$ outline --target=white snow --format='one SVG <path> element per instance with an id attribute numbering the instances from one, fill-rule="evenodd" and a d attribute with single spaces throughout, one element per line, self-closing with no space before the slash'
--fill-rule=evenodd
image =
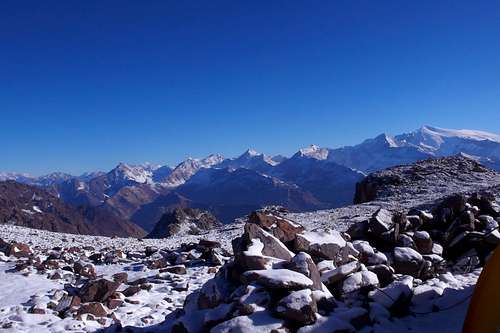
<path id="1" fill-rule="evenodd" d="M 311 245 L 316 245 L 335 244 L 343 248 L 346 244 L 346 242 L 339 232 L 334 230 L 327 231 L 305 231 L 297 235 L 304 239 Z"/>
<path id="2" fill-rule="evenodd" d="M 43 213 L 43 211 L 37 206 L 33 206 L 33 211 L 34 211 L 38 213 Z"/>

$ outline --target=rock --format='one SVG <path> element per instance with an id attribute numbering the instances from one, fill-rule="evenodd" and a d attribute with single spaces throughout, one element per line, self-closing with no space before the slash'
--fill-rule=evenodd
<path id="1" fill-rule="evenodd" d="M 249 222 L 256 224 L 272 234 L 281 241 L 286 243 L 294 240 L 297 233 L 304 231 L 304 228 L 300 225 L 288 219 L 278 216 L 272 214 L 267 212 L 259 211 L 253 211 L 249 216 Z"/>
<path id="2" fill-rule="evenodd" d="M 103 261 L 103 256 L 102 254 L 98 252 L 99 253 L 95 253 L 89 256 L 89 260 L 90 260 L 95 264 L 101 264 Z"/>
<path id="3" fill-rule="evenodd" d="M 392 309 L 395 305 L 399 306 L 409 300 L 412 295 L 413 283 L 413 276 L 404 276 L 394 281 L 387 286 L 383 288 L 375 290 L 369 293 L 369 297 L 378 303 L 383 305 L 388 309 Z"/>
<path id="4" fill-rule="evenodd" d="M 268 288 L 273 289 L 295 290 L 309 288 L 313 288 L 313 281 L 304 275 L 294 271 L 286 269 L 271 269 L 269 270 L 254 270 L 245 272 L 241 277 L 243 283 L 248 284 L 255 282 L 260 284 Z"/>
<path id="5" fill-rule="evenodd" d="M 74 273 L 82 276 L 85 277 L 92 279 L 96 278 L 96 273 L 94 265 L 90 264 L 80 263 L 82 262 L 78 262 L 74 263 L 73 268 Z"/>
<path id="6" fill-rule="evenodd" d="M 424 231 L 416 231 L 413 236 L 413 239 L 416 246 L 417 251 L 422 254 L 428 254 L 432 253 L 433 247 L 433 242 L 428 232 Z"/>
<path id="7" fill-rule="evenodd" d="M 246 223 L 245 228 L 245 232 L 242 236 L 237 238 L 232 241 L 233 251 L 235 255 L 235 263 L 243 270 L 255 270 L 271 268 L 273 264 L 290 260 L 294 255 L 285 245 L 276 238 L 255 224 Z"/>
<path id="8" fill-rule="evenodd" d="M 355 223 L 349 226 L 347 233 L 351 238 L 353 240 L 365 239 L 369 231 L 369 221 L 363 221 L 361 222 Z"/>
<path id="9" fill-rule="evenodd" d="M 400 234 L 396 243 L 397 246 L 402 247 L 407 247 L 411 248 L 416 249 L 416 245 L 413 239 L 413 238 L 406 234 Z"/>
<path id="10" fill-rule="evenodd" d="M 32 253 L 32 252 L 29 246 L 25 244 L 16 242 L 12 242 L 9 246 L 9 244 L 4 242 L 4 248 L 6 245 L 6 249 L 4 249 L 4 253 L 8 256 L 13 256 L 17 258 L 29 257 Z"/>
<path id="11" fill-rule="evenodd" d="M 478 217 L 478 219 L 479 223 L 483 232 L 487 232 L 485 233 L 491 232 L 499 227 L 498 223 L 493 217 L 486 215 L 482 215 Z"/>
<path id="12" fill-rule="evenodd" d="M 205 249 L 211 249 L 220 248 L 221 246 L 220 242 L 209 240 L 204 239 L 200 239 L 198 243 L 199 247 L 201 247 Z"/>
<path id="13" fill-rule="evenodd" d="M 114 299 L 108 299 L 107 303 L 106 303 L 108 308 L 112 310 L 113 310 L 121 306 L 124 302 L 124 300 L 120 299 L 116 299 L 112 298 Z"/>
<path id="14" fill-rule="evenodd" d="M 432 253 L 433 254 L 435 254 L 441 256 L 443 255 L 443 248 L 440 244 L 434 243 L 433 242 Z"/>
<path id="15" fill-rule="evenodd" d="M 466 199 L 465 195 L 461 194 L 455 194 L 457 195 L 452 195 L 446 198 L 441 202 L 440 206 L 441 210 L 443 208 L 447 208 L 451 209 L 452 213 L 453 214 L 457 216 L 458 215 L 462 213 L 466 208 L 467 199 Z"/>
<path id="16" fill-rule="evenodd" d="M 195 208 L 186 208 L 178 207 L 170 211 L 165 212 L 151 232 L 145 238 L 166 238 L 178 234 L 182 235 L 185 234 L 197 235 L 201 233 L 221 226 L 221 224 L 214 215 L 207 211 Z"/>
<path id="17" fill-rule="evenodd" d="M 381 287 L 384 287 L 391 283 L 394 279 L 393 274 L 394 274 L 394 270 L 389 266 L 385 265 L 375 265 L 373 266 L 368 266 L 367 269 L 372 272 L 376 274 L 377 276 Z"/>
<path id="18" fill-rule="evenodd" d="M 104 305 L 101 303 L 97 302 L 94 302 L 90 303 L 86 303 L 81 305 L 77 312 L 77 315 L 87 314 L 91 314 L 96 317 L 103 317 L 107 316 L 108 312 Z"/>
<path id="19" fill-rule="evenodd" d="M 173 290 L 178 291 L 187 291 L 189 288 L 189 281 L 185 280 L 186 281 L 181 281 L 174 283 L 174 285 L 172 287 Z"/>
<path id="20" fill-rule="evenodd" d="M 304 252 L 300 252 L 293 257 L 287 267 L 292 270 L 300 273 L 311 279 L 313 282 L 313 290 L 322 290 L 322 284 L 320 274 L 316 265 L 310 255 Z"/>
<path id="21" fill-rule="evenodd" d="M 312 293 L 310 289 L 305 289 L 301 290 L 292 292 L 287 296 L 283 298 L 278 302 L 276 310 L 277 314 L 282 317 L 289 320 L 298 322 L 301 324 L 310 324 L 315 322 L 316 318 L 317 307 L 315 302 L 312 297 Z"/>
<path id="22" fill-rule="evenodd" d="M 336 263 L 340 265 L 353 261 L 358 260 L 359 255 L 360 257 L 360 252 L 356 249 L 354 247 L 352 243 L 350 242 L 346 242 L 346 246 L 342 247 L 340 250 L 339 254 L 339 258 L 337 258 Z"/>
<path id="23" fill-rule="evenodd" d="M 363 288 L 370 288 L 377 287 L 379 284 L 378 278 L 376 274 L 370 271 L 361 271 L 352 274 L 345 279 L 342 286 L 342 293 L 347 294 L 356 291 Z"/>
<path id="24" fill-rule="evenodd" d="M 369 221 L 369 227 L 371 232 L 376 235 L 379 235 L 390 230 L 393 226 L 393 217 L 392 213 L 385 209 L 381 208 L 375 212 L 372 216 Z"/>
<path id="25" fill-rule="evenodd" d="M 68 310 L 73 309 L 81 304 L 81 300 L 79 296 L 74 296 L 64 295 L 59 301 L 55 309 L 56 312 L 62 313 Z"/>
<path id="26" fill-rule="evenodd" d="M 200 290 L 196 302 L 198 309 L 206 309 L 213 308 L 217 306 L 224 300 L 229 297 L 232 291 L 228 283 L 222 276 L 223 271 L 219 271 L 219 272 L 216 276 L 205 283 Z"/>
<path id="27" fill-rule="evenodd" d="M 295 255 L 278 239 L 255 224 L 247 223 L 245 226 L 245 233 L 249 240 L 257 239 L 262 242 L 263 246 L 261 253 L 263 255 L 285 260 L 288 261 Z"/>
<path id="28" fill-rule="evenodd" d="M 408 215 L 407 217 L 408 225 L 407 230 L 416 230 L 420 228 L 423 224 L 423 220 L 421 219 L 420 215 Z"/>
<path id="29" fill-rule="evenodd" d="M 137 286 L 130 286 L 126 288 L 126 289 L 122 291 L 122 294 L 126 297 L 130 297 L 138 293 L 141 289 L 141 287 L 136 285 Z"/>
<path id="30" fill-rule="evenodd" d="M 332 270 L 336 268 L 336 266 L 333 260 L 322 260 L 316 264 L 318 269 L 318 270 L 321 274 L 327 271 L 328 271 Z"/>
<path id="31" fill-rule="evenodd" d="M 271 297 L 268 291 L 264 287 L 257 285 L 245 285 L 237 289 L 231 296 L 233 298 L 237 298 L 238 315 L 247 315 L 259 311 L 264 311 L 271 301 Z"/>
<path id="32" fill-rule="evenodd" d="M 82 302 L 105 302 L 111 294 L 115 292 L 120 285 L 120 282 L 114 282 L 104 279 L 98 279 L 100 280 L 89 281 L 79 290 L 78 295 L 81 298 Z"/>
<path id="33" fill-rule="evenodd" d="M 147 246 L 145 249 L 145 256 L 148 257 L 154 254 L 154 253 L 158 252 L 158 248 L 153 246 Z"/>
<path id="34" fill-rule="evenodd" d="M 348 263 L 340 266 L 330 271 L 324 272 L 321 277 L 322 282 L 328 285 L 332 285 L 345 279 L 347 276 L 356 272 L 361 268 L 361 264 L 355 260 L 354 262 Z"/>
<path id="35" fill-rule="evenodd" d="M 423 263 L 423 258 L 421 254 L 414 250 L 410 248 L 404 247 L 394 247 L 394 265 L 396 272 L 402 274 L 411 275 L 415 277 L 419 276 Z"/>
<path id="36" fill-rule="evenodd" d="M 167 272 L 180 275 L 185 275 L 187 272 L 186 267 L 183 265 L 175 265 L 177 266 L 173 266 L 162 269 L 161 272 Z"/>
<path id="37" fill-rule="evenodd" d="M 128 280 L 128 274 L 125 272 L 118 272 L 120 273 L 116 273 L 112 276 L 113 280 L 114 281 L 121 284 L 126 284 Z"/>
<path id="38" fill-rule="evenodd" d="M 470 196 L 469 202 L 473 205 L 477 206 L 481 211 L 488 215 L 495 217 L 495 218 L 500 216 L 500 207 L 496 201 L 495 203 L 495 196 L 490 193 L 475 193 Z"/>
<path id="39" fill-rule="evenodd" d="M 346 246 L 346 242 L 339 232 L 332 230 L 328 231 L 307 231 L 296 235 L 295 244 L 295 249 L 298 251 L 304 251 L 312 255 L 318 256 L 325 259 L 334 259 L 338 258 L 341 249 Z"/>

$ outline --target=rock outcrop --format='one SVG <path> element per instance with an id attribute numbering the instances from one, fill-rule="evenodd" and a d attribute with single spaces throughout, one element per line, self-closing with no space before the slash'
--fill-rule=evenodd
<path id="1" fill-rule="evenodd" d="M 207 211 L 199 209 L 189 208 L 177 208 L 163 215 L 156 225 L 151 233 L 147 235 L 147 238 L 165 238 L 173 235 L 188 234 L 196 235 L 220 226 L 221 224 L 214 215 Z"/>

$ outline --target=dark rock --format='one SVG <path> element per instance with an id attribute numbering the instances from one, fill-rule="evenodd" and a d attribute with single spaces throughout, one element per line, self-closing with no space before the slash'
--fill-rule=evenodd
<path id="1" fill-rule="evenodd" d="M 121 284 L 126 284 L 128 280 L 128 274 L 125 272 L 118 272 L 120 273 L 116 273 L 111 277 L 114 279 L 112 280 Z"/>
<path id="2" fill-rule="evenodd" d="M 86 303 L 81 305 L 77 312 L 77 315 L 87 314 L 91 314 L 96 317 L 103 317 L 107 316 L 108 312 L 104 305 L 102 303 L 96 302 L 92 302 L 90 303 Z"/>
<path id="3" fill-rule="evenodd" d="M 385 209 L 380 208 L 377 212 L 375 212 L 369 221 L 369 228 L 375 235 L 379 235 L 390 230 L 393 226 L 393 217 L 392 213 Z"/>
<path id="4" fill-rule="evenodd" d="M 98 280 L 89 281 L 79 290 L 78 294 L 82 301 L 83 302 L 104 302 L 108 299 L 110 295 L 114 293 L 120 285 L 121 283 L 117 282 L 113 282 L 105 279 L 100 279 Z"/>
<path id="5" fill-rule="evenodd" d="M 263 211 L 253 211 L 249 216 L 249 222 L 256 224 L 265 230 L 272 234 L 282 242 L 290 242 L 294 240 L 297 233 L 304 231 L 304 228 L 300 225 L 292 221 L 276 215 Z"/>
<path id="6" fill-rule="evenodd" d="M 141 290 L 140 286 L 129 286 L 129 287 L 125 289 L 122 293 L 125 297 L 130 297 L 134 295 L 140 291 Z"/>

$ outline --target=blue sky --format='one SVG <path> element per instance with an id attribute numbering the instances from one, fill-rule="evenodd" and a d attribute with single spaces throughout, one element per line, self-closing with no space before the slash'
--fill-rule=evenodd
<path id="1" fill-rule="evenodd" d="M 300 147 L 313 143 L 331 147 L 353 144 L 383 132 L 395 134 L 415 129 L 424 124 L 452 128 L 471 128 L 500 133 L 500 4 L 488 1 L 301 1 L 19 1 L 0 1 L 0 140 L 2 144 L 0 170 L 41 174 L 57 170 L 78 174 L 86 170 L 108 170 L 120 161 L 135 163 L 146 161 L 174 164 L 189 156 L 204 156 L 215 151 L 232 157 L 251 147 L 270 154 L 291 154 Z"/>

